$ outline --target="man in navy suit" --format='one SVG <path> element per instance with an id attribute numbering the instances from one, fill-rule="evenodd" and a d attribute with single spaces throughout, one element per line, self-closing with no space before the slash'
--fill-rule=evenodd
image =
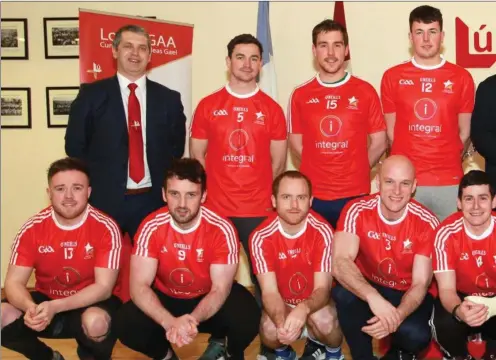
<path id="1" fill-rule="evenodd" d="M 151 57 L 151 44 L 149 34 L 141 27 L 134 25 L 127 25 L 116 31 L 112 51 L 117 63 L 117 75 L 110 78 L 83 85 L 77 97 L 72 104 L 65 139 L 65 150 L 67 155 L 85 160 L 89 166 L 93 190 L 89 202 L 115 219 L 123 231 L 133 238 L 142 220 L 150 213 L 164 205 L 161 189 L 168 169 L 173 158 L 183 157 L 185 142 L 185 130 L 186 117 L 179 93 L 148 79 L 146 75 L 146 69 Z"/>

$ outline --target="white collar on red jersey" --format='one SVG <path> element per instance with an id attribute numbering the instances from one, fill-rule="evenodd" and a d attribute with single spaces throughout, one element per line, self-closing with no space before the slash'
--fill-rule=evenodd
<path id="1" fill-rule="evenodd" d="M 197 221 L 193 226 L 186 230 L 179 227 L 175 222 L 172 216 L 171 216 L 170 220 L 170 224 L 173 229 L 178 232 L 182 234 L 186 234 L 194 232 L 199 226 L 201 222 L 202 218 L 202 207 L 200 207 L 199 214 Z"/>
<path id="2" fill-rule="evenodd" d="M 376 195 L 378 196 L 377 210 L 380 218 L 385 224 L 390 225 L 396 225 L 402 222 L 406 217 L 408 213 L 409 206 L 407 206 L 411 203 L 408 203 L 402 215 L 399 219 L 392 221 L 386 219 L 383 215 L 381 211 L 381 200 L 380 195 Z"/>
<path id="3" fill-rule="evenodd" d="M 51 215 L 54 222 L 56 226 L 62 230 L 69 231 L 74 230 L 78 228 L 84 224 L 88 216 L 90 205 L 87 205 L 85 211 L 84 209 L 84 214 L 80 222 L 74 225 L 70 226 L 64 225 L 58 222 L 58 221 L 55 215 L 55 212 L 52 205 Z"/>
<path id="4" fill-rule="evenodd" d="M 319 84 L 325 87 L 331 88 L 340 86 L 348 82 L 351 77 L 351 74 L 348 72 L 346 72 L 346 74 L 344 78 L 340 81 L 333 83 L 327 83 L 323 82 L 320 78 L 319 73 L 316 74 L 316 78 Z"/>
<path id="5" fill-rule="evenodd" d="M 415 59 L 416 58 L 412 57 L 411 61 L 414 66 L 421 69 L 426 70 L 432 70 L 440 68 L 445 65 L 446 61 L 446 60 L 442 54 L 441 57 L 441 62 L 438 64 L 430 66 L 424 65 L 419 64 Z"/>
<path id="6" fill-rule="evenodd" d="M 260 89 L 259 88 L 258 84 L 256 84 L 256 86 L 255 90 L 249 93 L 245 94 L 240 94 L 236 93 L 230 88 L 229 84 L 226 84 L 225 87 L 227 92 L 231 95 L 237 98 L 243 99 L 248 98 L 257 94 Z"/>
<path id="7" fill-rule="evenodd" d="M 299 237 L 306 231 L 307 227 L 308 219 L 308 214 L 307 217 L 305 219 L 304 225 L 302 229 L 297 233 L 293 235 L 289 234 L 286 232 L 284 230 L 281 224 L 279 217 L 278 218 L 278 228 L 281 234 L 286 238 L 291 239 L 295 239 Z"/>
<path id="8" fill-rule="evenodd" d="M 469 236 L 471 239 L 476 240 L 480 240 L 484 239 L 489 236 L 493 232 L 494 228 L 494 219 L 491 215 L 491 220 L 490 224 L 486 230 L 480 235 L 476 235 L 471 232 L 465 224 L 465 219 L 463 219 L 464 230 L 468 237 Z"/>

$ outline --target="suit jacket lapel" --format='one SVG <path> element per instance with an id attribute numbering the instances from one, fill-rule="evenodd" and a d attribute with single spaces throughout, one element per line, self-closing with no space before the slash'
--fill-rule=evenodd
<path id="1" fill-rule="evenodd" d="M 114 76 L 111 80 L 109 84 L 110 88 L 108 93 L 109 93 L 110 106 L 109 107 L 114 113 L 112 117 L 116 136 L 117 135 L 120 135 L 124 141 L 128 142 L 128 138 L 127 121 L 120 88 L 117 76 Z"/>

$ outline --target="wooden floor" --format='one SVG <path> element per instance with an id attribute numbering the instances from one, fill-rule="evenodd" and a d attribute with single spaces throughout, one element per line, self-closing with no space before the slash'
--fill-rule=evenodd
<path id="1" fill-rule="evenodd" d="M 176 349 L 177 354 L 181 360 L 190 360 L 197 359 L 203 352 L 207 344 L 208 336 L 202 333 L 194 343 L 180 349 Z M 44 340 L 48 345 L 57 350 L 64 356 L 66 360 L 78 360 L 76 353 L 76 343 L 72 340 Z M 112 358 L 113 360 L 117 360 L 130 359 L 128 360 L 148 359 L 148 357 L 135 352 L 124 346 L 118 342 L 115 347 Z M 259 341 L 257 337 L 246 350 L 245 354 L 246 360 L 256 360 L 259 348 Z M 18 353 L 15 353 L 2 347 L 0 353 L 0 358 L 3 360 L 26 359 Z M 300 340 L 294 347 L 299 355 L 303 350 L 304 344 L 304 340 Z M 345 344 L 343 348 L 347 360 L 352 360 L 347 347 Z"/>

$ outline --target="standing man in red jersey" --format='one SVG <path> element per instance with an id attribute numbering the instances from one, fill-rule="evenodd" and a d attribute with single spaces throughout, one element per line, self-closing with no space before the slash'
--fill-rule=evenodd
<path id="1" fill-rule="evenodd" d="M 271 201 L 271 188 L 273 179 L 285 170 L 287 153 L 287 130 L 283 109 L 271 98 L 259 89 L 256 79 L 261 69 L 263 48 L 259 41 L 250 34 L 242 34 L 233 38 L 226 47 L 228 52 L 226 60 L 230 76 L 228 84 L 200 101 L 194 113 L 191 127 L 190 156 L 197 159 L 206 167 L 208 195 L 206 205 L 219 214 L 230 218 L 236 228 L 246 254 L 249 254 L 248 241 L 250 233 L 273 211 Z M 252 281 L 256 286 L 258 300 L 259 292 L 255 277 L 252 273 Z"/>
<path id="2" fill-rule="evenodd" d="M 263 222 L 250 237 L 250 245 L 252 262 L 262 289 L 263 309 L 260 331 L 261 340 L 268 349 L 258 357 L 263 360 L 296 360 L 296 354 L 291 344 L 298 339 L 306 336 L 307 342 L 301 360 L 344 360 L 341 350 L 342 335 L 337 320 L 335 304 L 330 299 L 330 291 L 332 283 L 331 270 L 331 246 L 333 230 L 321 217 L 310 209 L 313 198 L 311 181 L 304 175 L 295 170 L 282 173 L 274 180 L 272 200 L 276 212 Z"/>
<path id="3" fill-rule="evenodd" d="M 157 360 L 178 360 L 170 344 L 180 347 L 193 342 L 199 332 L 214 333 L 227 337 L 227 348 L 211 341 L 199 360 L 244 360 L 244 351 L 257 335 L 261 312 L 255 300 L 248 290 L 234 280 L 239 261 L 239 242 L 231 222 L 202 205 L 206 197 L 206 172 L 197 160 L 185 158 L 175 161 L 166 176 L 164 199 L 168 205 L 149 215 L 139 227 L 131 261 L 131 300 L 123 305 L 116 317 L 115 325 L 120 341 L 131 348 Z"/>
<path id="4" fill-rule="evenodd" d="M 374 360 L 372 345 L 372 338 L 381 339 L 391 334 L 391 345 L 383 360 L 413 360 L 430 344 L 431 334 L 428 322 L 432 312 L 433 298 L 429 291 L 432 277 L 432 264 L 431 257 L 434 232 L 440 223 L 432 212 L 411 198 L 416 186 L 415 170 L 411 162 L 405 157 L 395 155 L 385 160 L 381 166 L 377 177 L 379 193 L 357 199 L 349 202 L 343 210 L 333 241 L 332 256 L 332 274 L 338 283 L 332 290 L 332 296 L 336 304 L 339 322 L 352 356 L 353 360 Z"/>
<path id="5" fill-rule="evenodd" d="M 314 27 L 312 32 L 313 52 L 318 68 L 317 75 L 294 90 L 290 98 L 288 117 L 290 145 L 294 154 L 301 164 L 299 170 L 309 177 L 314 187 L 314 198 L 312 208 L 326 219 L 335 228 L 341 211 L 347 202 L 353 198 L 370 193 L 370 170 L 380 158 L 387 146 L 386 129 L 378 94 L 370 84 L 353 76 L 346 71 L 345 59 L 348 53 L 348 35 L 346 29 L 340 24 L 331 20 L 325 20 Z"/>
<path id="6" fill-rule="evenodd" d="M 426 5 L 415 8 L 410 14 L 410 40 L 414 54 L 411 60 L 388 69 L 383 76 L 381 87 L 382 102 L 386 120 L 388 137 L 391 145 L 391 154 L 400 154 L 409 157 L 416 168 L 418 183 L 415 198 L 434 212 L 441 221 L 456 210 L 457 187 L 463 174 L 462 157 L 469 144 L 471 115 L 474 105 L 475 86 L 470 73 L 463 68 L 447 61 L 441 54 L 441 48 L 444 37 L 442 14 L 439 9 Z"/>
<path id="7" fill-rule="evenodd" d="M 431 323 L 434 336 L 443 350 L 445 359 L 472 359 L 468 352 L 467 341 L 469 335 L 480 333 L 486 342 L 486 349 L 482 359 L 487 360 L 496 359 L 496 288 L 496 219 L 491 210 L 496 207 L 495 191 L 491 184 L 491 179 L 484 171 L 472 170 L 463 176 L 459 185 L 458 198 L 458 206 L 461 210 L 446 219 L 440 226 L 436 234 L 435 241 L 434 271 L 439 290 L 439 297 L 435 302 L 435 308 Z"/>
<path id="8" fill-rule="evenodd" d="M 80 359 L 109 360 L 117 338 L 111 330 L 112 317 L 121 304 L 120 299 L 112 294 L 116 283 L 120 264 L 121 246 L 121 233 L 117 225 L 112 219 L 87 203 L 91 192 L 88 169 L 81 161 L 73 158 L 67 158 L 53 162 L 48 171 L 48 193 L 51 205 L 31 218 L 22 226 L 13 243 L 9 267 L 5 281 L 6 298 L 1 305 L 1 326 L 2 346 L 20 353 L 29 359 L 44 360 L 63 360 L 63 356 L 38 338 L 74 338 L 79 346 L 77 352 Z M 35 273 L 35 291 L 30 292 L 25 288 L 34 269 Z"/>

